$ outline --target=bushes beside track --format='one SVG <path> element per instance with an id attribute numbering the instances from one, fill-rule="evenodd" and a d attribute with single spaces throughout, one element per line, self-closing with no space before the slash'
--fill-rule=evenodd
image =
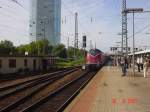
<path id="1" fill-rule="evenodd" d="M 57 60 L 56 66 L 59 67 L 65 67 L 63 68 L 68 67 L 70 67 L 82 65 L 84 63 L 84 59 L 83 58 L 77 59 L 68 58 L 70 59 L 63 59 L 61 58 Z"/>

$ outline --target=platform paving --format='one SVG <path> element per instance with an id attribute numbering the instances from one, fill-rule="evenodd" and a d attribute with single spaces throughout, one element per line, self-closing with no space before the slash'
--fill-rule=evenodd
<path id="1" fill-rule="evenodd" d="M 136 72 L 135 76 L 133 76 L 132 71 L 132 69 L 128 70 L 128 75 L 124 77 L 120 76 L 122 75 L 121 70 L 119 67 L 103 67 L 92 80 L 78 96 L 72 102 L 65 110 L 65 112 L 150 112 L 150 77 L 144 78 L 142 72 L 140 73 Z"/>

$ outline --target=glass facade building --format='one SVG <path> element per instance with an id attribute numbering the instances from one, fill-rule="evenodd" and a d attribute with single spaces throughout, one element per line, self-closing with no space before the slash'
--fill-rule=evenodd
<path id="1" fill-rule="evenodd" d="M 51 43 L 49 44 L 55 45 L 59 43 L 60 43 L 61 24 L 61 0 L 31 0 L 30 3 L 30 40 L 33 41 L 39 40 L 42 39 L 46 39 Z"/>

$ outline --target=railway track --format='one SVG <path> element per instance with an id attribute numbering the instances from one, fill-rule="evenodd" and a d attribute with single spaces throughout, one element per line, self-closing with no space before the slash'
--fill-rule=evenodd
<path id="1" fill-rule="evenodd" d="M 43 77 L 43 78 L 46 77 L 50 77 L 48 76 L 53 75 L 58 73 L 62 73 L 69 70 L 76 68 L 81 68 L 79 67 L 69 67 L 71 68 L 67 68 L 63 70 L 54 72 L 53 73 L 49 73 L 36 76 L 32 76 L 24 79 L 19 79 L 11 81 L 5 81 L 0 83 L 0 92 L 5 90 L 6 88 L 6 90 L 13 87 L 23 84 L 29 82 L 39 79 Z"/>
<path id="2" fill-rule="evenodd" d="M 1 85 L 6 84 L 10 82 L 12 82 L 18 80 L 25 79 L 37 76 L 43 75 L 49 73 L 53 73 L 58 71 L 62 71 L 68 68 L 63 68 L 61 69 L 55 70 L 44 73 L 42 72 L 36 73 L 38 72 L 34 73 L 30 74 L 32 73 L 27 74 L 29 73 L 25 74 L 21 74 L 23 75 L 17 74 L 13 75 L 15 74 L 10 75 L 6 74 L 5 78 L 4 76 L 0 77 L 1 81 L 0 79 L 0 85 L 3 84 Z"/>
<path id="3" fill-rule="evenodd" d="M 91 72 L 87 71 L 85 72 L 80 70 L 80 72 L 75 70 L 76 72 L 77 73 L 72 73 L 73 71 L 68 75 L 61 74 L 61 77 L 60 74 L 58 79 L 55 75 L 52 79 L 52 77 L 48 79 L 42 80 L 42 82 L 37 82 L 33 84 L 35 85 L 30 87 L 24 91 L 23 90 L 15 93 L 16 94 L 13 93 L 2 99 L 5 99 L 2 101 L 0 101 L 0 112 L 30 112 L 34 111 L 50 112 L 61 112 L 70 102 L 80 91 L 88 82 L 95 74 L 97 72 Z M 8 104 L 6 102 L 12 102 Z"/>
<path id="4" fill-rule="evenodd" d="M 60 79 L 72 73 L 77 70 L 79 69 L 77 68 L 76 68 L 63 72 L 61 72 L 51 75 L 48 77 L 43 78 L 43 77 L 40 79 L 32 81 L 33 82 L 25 83 L 23 86 L 22 82 L 20 86 L 19 84 L 19 87 L 13 86 L 12 88 L 8 88 L 8 91 L 5 87 L 4 91 L 0 91 L 0 112 L 6 111 L 6 112 L 10 110 L 11 110 L 12 107 L 21 102 L 22 102 L 38 92 L 42 89 L 46 87 L 48 85 L 59 79 Z"/>
<path id="5" fill-rule="evenodd" d="M 77 77 L 73 80 L 67 83 L 54 91 L 48 95 L 39 100 L 40 101 L 34 102 L 34 103 L 23 110 L 20 112 L 62 112 L 65 108 L 73 99 L 79 92 L 80 94 L 81 89 L 91 80 L 96 73 L 97 72 L 87 72 L 83 74 L 82 75 Z"/>
<path id="6" fill-rule="evenodd" d="M 31 80 L 21 83 L 14 85 L 8 86 L 2 89 L 1 88 L 0 95 L 0 100 L 1 100 L 6 97 L 10 95 L 14 94 L 20 91 L 22 91 L 31 87 L 35 86 L 39 83 L 43 83 L 50 80 L 54 80 L 53 81 L 64 76 L 65 75 L 75 71 L 76 69 L 77 71 L 76 67 L 75 69 L 73 69 L 66 71 L 66 70 L 64 71 L 53 73 L 49 75 L 42 77 L 41 77 Z"/>
<path id="7" fill-rule="evenodd" d="M 51 73 L 49 73 L 42 75 L 32 77 L 26 80 L 23 80 L 19 81 L 16 83 L 11 84 L 10 82 L 10 84 L 2 83 L 1 84 L 0 88 L 0 92 L 10 89 L 15 88 L 20 85 L 24 85 L 24 84 L 32 82 L 43 78 L 43 79 L 49 77 L 53 76 L 53 75 L 57 74 L 61 73 L 60 74 L 67 71 L 79 68 L 80 67 L 73 67 L 75 68 L 71 67 L 73 68 L 68 68 L 64 70 Z M 17 82 L 15 80 L 12 82 Z M 7 83 L 9 83 L 8 81 Z"/>

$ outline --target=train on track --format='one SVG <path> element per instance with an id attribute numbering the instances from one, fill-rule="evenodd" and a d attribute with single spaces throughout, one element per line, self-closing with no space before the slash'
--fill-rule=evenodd
<path id="1" fill-rule="evenodd" d="M 89 50 L 89 52 L 87 53 L 86 60 L 86 64 L 87 64 L 89 69 L 92 70 L 96 70 L 103 66 L 107 60 L 107 57 L 101 50 L 97 49 L 93 49 Z"/>

